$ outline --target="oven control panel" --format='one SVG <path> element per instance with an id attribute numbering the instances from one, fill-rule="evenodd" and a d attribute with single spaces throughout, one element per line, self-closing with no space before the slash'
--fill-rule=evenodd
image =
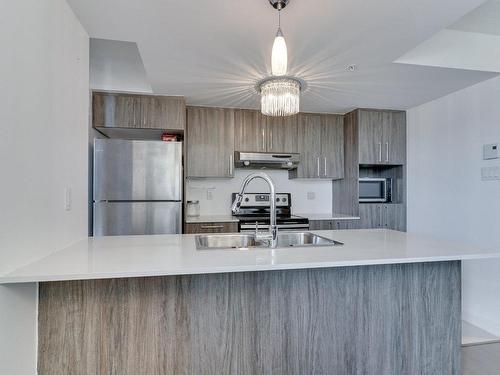
<path id="1" fill-rule="evenodd" d="M 244 208 L 245 207 L 270 207 L 270 193 L 245 193 L 240 207 Z M 277 193 L 276 196 L 276 203 L 277 207 L 288 207 L 292 206 L 290 201 L 291 199 L 289 193 Z"/>

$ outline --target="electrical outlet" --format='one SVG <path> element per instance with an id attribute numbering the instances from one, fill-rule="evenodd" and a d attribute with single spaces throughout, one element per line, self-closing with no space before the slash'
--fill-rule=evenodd
<path id="1" fill-rule="evenodd" d="M 482 167 L 481 170 L 481 179 L 484 181 L 500 180 L 500 166 L 493 166 L 491 167 Z"/>
<path id="2" fill-rule="evenodd" d="M 206 192 L 206 199 L 209 200 L 213 200 L 213 190 L 211 189 L 207 189 Z"/>
<path id="3" fill-rule="evenodd" d="M 315 192 L 307 192 L 307 199 L 310 200 L 314 200 L 315 198 Z"/>
<path id="4" fill-rule="evenodd" d="M 72 208 L 72 194 L 71 187 L 66 187 L 65 190 L 65 209 L 66 211 L 70 211 Z"/>

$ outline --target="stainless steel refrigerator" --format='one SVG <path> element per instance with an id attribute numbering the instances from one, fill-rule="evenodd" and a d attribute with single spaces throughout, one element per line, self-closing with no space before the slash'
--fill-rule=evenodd
<path id="1" fill-rule="evenodd" d="M 94 143 L 93 206 L 93 232 L 95 236 L 120 235 L 170 234 L 181 233 L 182 223 L 182 143 L 178 142 L 146 141 L 136 141 L 112 139 L 96 139 Z"/>

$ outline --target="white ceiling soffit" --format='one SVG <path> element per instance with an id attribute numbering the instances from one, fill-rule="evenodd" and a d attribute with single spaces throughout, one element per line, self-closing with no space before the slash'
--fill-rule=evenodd
<path id="1" fill-rule="evenodd" d="M 282 28 L 287 42 L 289 57 L 289 72 L 306 80 L 308 87 L 301 100 L 301 111 L 342 113 L 356 107 L 371 107 L 405 109 L 415 106 L 494 76 L 492 73 L 397 64 L 393 63 L 396 59 L 480 5 L 484 0 L 380 0 L 376 1 L 356 0 L 345 1 L 337 0 L 292 0 L 282 13 Z M 253 88 L 257 81 L 269 74 L 272 43 L 277 25 L 277 16 L 266 0 L 231 1 L 225 0 L 189 1 L 166 0 L 67 0 L 91 37 L 136 42 L 153 92 L 160 94 L 186 96 L 188 104 L 233 107 L 259 108 L 259 96 Z M 357 64 L 356 72 L 347 72 L 346 67 L 351 64 Z"/>
<path id="2" fill-rule="evenodd" d="M 451 68 L 500 73 L 500 0 L 491 0 L 471 12 L 449 27 L 439 32 L 397 60 L 398 63 Z"/>
<path id="3" fill-rule="evenodd" d="M 461 69 L 500 73 L 500 36 L 454 30 L 445 29 L 400 58 L 396 62 L 398 63 Z"/>
<path id="4" fill-rule="evenodd" d="M 451 29 L 476 33 L 482 33 L 500 36 L 500 0 L 489 0 L 463 17 L 458 21 L 449 27 L 447 28 Z"/>
<path id="5" fill-rule="evenodd" d="M 151 93 L 152 89 L 149 81 L 136 43 L 112 40 L 96 39 L 91 38 L 90 41 L 90 85 L 91 89 L 106 90 L 144 92 Z"/>

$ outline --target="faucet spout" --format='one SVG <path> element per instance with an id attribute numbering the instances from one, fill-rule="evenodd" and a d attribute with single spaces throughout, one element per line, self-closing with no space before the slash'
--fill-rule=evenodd
<path id="1" fill-rule="evenodd" d="M 271 248 L 275 248 L 277 245 L 277 237 L 278 231 L 276 221 L 276 196 L 275 185 L 273 181 L 269 175 L 263 172 L 257 172 L 247 176 L 243 182 L 241 190 L 239 194 L 237 194 L 235 199 L 232 205 L 232 212 L 237 213 L 241 205 L 242 199 L 247 187 L 250 182 L 255 179 L 260 179 L 264 180 L 268 184 L 270 192 L 270 217 L 269 234 L 263 239 L 269 239 Z"/>

